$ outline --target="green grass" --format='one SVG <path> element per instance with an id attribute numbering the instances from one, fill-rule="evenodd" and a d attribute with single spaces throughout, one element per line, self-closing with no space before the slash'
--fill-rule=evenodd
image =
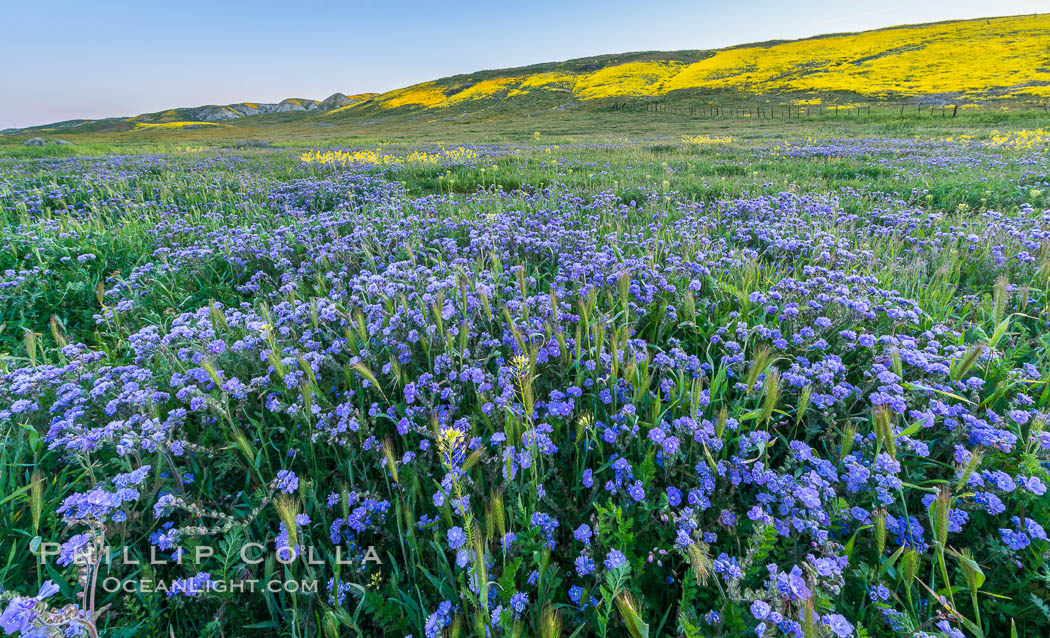
<path id="1" fill-rule="evenodd" d="M 591 140 L 666 139 L 676 143 L 683 135 L 731 135 L 741 140 L 778 138 L 890 136 L 894 137 L 971 135 L 988 136 L 992 130 L 1038 128 L 1050 125 L 1050 115 L 1039 106 L 1020 104 L 960 110 L 955 118 L 909 108 L 901 114 L 899 105 L 874 105 L 838 115 L 813 111 L 810 117 L 751 118 L 736 116 L 689 116 L 687 108 L 707 100 L 687 98 L 662 98 L 641 101 L 679 110 L 654 112 L 611 110 L 612 101 L 598 100 L 562 108 L 547 101 L 481 104 L 430 111 L 407 108 L 390 110 L 374 108 L 350 111 L 333 115 L 290 113 L 255 116 L 195 130 L 147 130 L 83 133 L 64 131 L 49 133 L 24 133 L 0 136 L 0 156 L 23 157 L 98 155 L 114 152 L 170 152 L 231 147 L 242 140 L 261 140 L 278 147 L 303 148 L 367 147 L 385 143 L 526 143 L 538 132 L 548 141 L 566 143 Z M 23 141 L 33 136 L 68 139 L 75 146 L 22 147 Z M 757 108 L 757 104 L 735 95 L 715 96 L 716 104 L 739 109 Z"/>

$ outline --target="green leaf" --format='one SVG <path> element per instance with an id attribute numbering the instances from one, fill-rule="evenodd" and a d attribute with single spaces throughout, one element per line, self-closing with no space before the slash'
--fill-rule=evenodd
<path id="1" fill-rule="evenodd" d="M 921 430 L 922 428 L 921 422 L 916 422 L 911 425 L 896 435 L 896 438 L 907 436 L 911 436 Z"/>

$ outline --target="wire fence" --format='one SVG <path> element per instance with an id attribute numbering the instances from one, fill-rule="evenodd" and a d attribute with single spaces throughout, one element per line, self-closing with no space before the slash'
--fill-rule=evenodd
<path id="1" fill-rule="evenodd" d="M 889 104 L 885 103 L 858 105 L 803 105 L 791 104 L 771 105 L 671 104 L 652 102 L 625 102 L 613 102 L 610 110 L 619 111 L 676 114 L 690 117 L 776 119 L 837 118 L 855 118 L 897 114 L 901 117 L 912 115 L 947 118 L 954 118 L 974 106 L 955 104 Z M 1016 105 L 1010 107 L 1015 109 L 1039 111 L 1050 114 L 1047 102 Z"/>

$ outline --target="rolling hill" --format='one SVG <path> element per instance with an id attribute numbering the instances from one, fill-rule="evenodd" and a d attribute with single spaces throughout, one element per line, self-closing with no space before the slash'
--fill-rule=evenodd
<path id="1" fill-rule="evenodd" d="M 21 129 L 6 129 L 0 133 L 39 130 L 68 130 L 76 132 L 114 131 L 159 128 L 197 128 L 247 117 L 274 113 L 319 112 L 328 112 L 341 109 L 373 98 L 375 94 L 346 95 L 336 92 L 323 100 L 288 98 L 277 103 L 244 102 L 225 105 L 208 105 L 196 107 L 183 107 L 129 117 L 119 117 L 90 120 L 77 119 Z"/>
<path id="2" fill-rule="evenodd" d="M 192 129 L 230 125 L 245 120 L 285 124 L 294 121 L 322 126 L 378 121 L 396 112 L 406 117 L 469 117 L 478 113 L 527 114 L 543 110 L 590 108 L 631 100 L 687 101 L 790 102 L 797 104 L 842 104 L 893 100 L 924 104 L 948 104 L 1050 99 L 1050 13 L 900 26 L 856 33 L 832 34 L 791 41 L 773 41 L 714 50 L 630 53 L 598 56 L 510 69 L 484 71 L 438 79 L 379 94 L 333 95 L 321 101 L 292 98 L 276 104 L 247 103 L 175 109 L 132 117 L 68 121 L 4 133 L 58 131 L 64 133 L 134 131 L 156 129 Z"/>
<path id="3" fill-rule="evenodd" d="M 1050 13 L 895 27 L 858 33 L 826 35 L 800 40 L 743 45 L 714 51 L 651 52 L 582 59 L 561 63 L 457 76 L 411 86 L 376 96 L 373 101 L 383 108 L 407 107 L 442 108 L 493 97 L 510 98 L 544 91 L 583 100 L 659 96 L 683 92 L 732 91 L 755 95 L 809 94 L 815 97 L 837 96 L 874 98 L 933 97 L 977 99 L 1020 97 L 1050 98 Z"/>

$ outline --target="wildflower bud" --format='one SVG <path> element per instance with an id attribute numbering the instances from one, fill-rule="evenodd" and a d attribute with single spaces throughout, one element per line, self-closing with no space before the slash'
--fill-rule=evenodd
<path id="1" fill-rule="evenodd" d="M 948 531 L 949 518 L 951 499 L 949 486 L 941 486 L 938 491 L 938 497 L 930 506 L 929 512 L 935 539 L 942 547 L 945 545 Z"/>
<path id="2" fill-rule="evenodd" d="M 706 544 L 700 545 L 693 543 L 686 548 L 687 555 L 692 569 L 699 585 L 706 585 L 709 577 L 711 573 L 712 563 L 710 558 L 707 554 L 707 548 Z"/>
<path id="3" fill-rule="evenodd" d="M 24 346 L 31 364 L 35 367 L 37 363 L 37 335 L 31 330 L 27 328 L 24 328 Z"/>
<path id="4" fill-rule="evenodd" d="M 890 352 L 892 370 L 897 376 L 903 378 L 903 368 L 902 363 L 898 349 L 893 348 Z"/>
<path id="5" fill-rule="evenodd" d="M 764 398 L 761 416 L 760 418 L 764 423 L 768 423 L 774 411 L 779 399 L 780 393 L 780 374 L 778 368 L 772 367 L 766 374 L 764 386 Z"/>
<path id="6" fill-rule="evenodd" d="M 1009 298 L 1008 288 L 1009 282 L 1006 275 L 1000 275 L 996 280 L 992 290 L 993 310 L 993 314 L 992 318 L 994 323 L 1001 321 Z"/>
<path id="7" fill-rule="evenodd" d="M 43 503 L 43 476 L 39 469 L 33 471 L 30 487 L 30 503 L 31 517 L 35 534 L 39 529 Z"/>
<path id="8" fill-rule="evenodd" d="M 490 321 L 492 320 L 492 313 L 490 301 L 488 297 L 484 291 L 479 288 L 477 292 L 483 309 L 485 314 L 486 319 Z"/>
<path id="9" fill-rule="evenodd" d="M 232 428 L 231 433 L 233 441 L 245 456 L 250 466 L 255 460 L 255 452 L 253 447 L 243 432 L 238 428 Z"/>
<path id="10" fill-rule="evenodd" d="M 878 445 L 888 453 L 893 458 L 895 458 L 896 449 L 895 444 L 895 436 L 892 426 L 892 415 L 889 409 L 883 405 L 877 405 L 873 410 L 874 427 Z"/>
<path id="11" fill-rule="evenodd" d="M 275 347 L 271 345 L 267 352 L 268 361 L 276 374 L 278 375 L 278 378 L 283 384 L 286 374 L 283 362 L 276 352 Z"/>
<path id="12" fill-rule="evenodd" d="M 980 463 L 984 452 L 980 450 L 976 450 L 971 453 L 970 457 L 959 476 L 956 486 L 956 491 L 962 491 L 968 483 L 970 478 Z"/>
<path id="13" fill-rule="evenodd" d="M 299 500 L 290 495 L 280 494 L 274 501 L 274 506 L 280 519 L 284 524 L 288 532 L 288 545 L 294 548 L 298 543 L 297 535 L 298 527 L 296 519 L 300 509 L 300 505 Z"/>
<path id="14" fill-rule="evenodd" d="M 577 420 L 576 443 L 579 444 L 584 440 L 584 437 L 591 426 L 593 421 L 592 417 L 588 414 L 584 414 Z"/>
<path id="15" fill-rule="evenodd" d="M 914 550 L 910 549 L 903 554 L 900 559 L 901 571 L 906 589 L 911 587 L 918 572 L 920 560 L 918 553 Z"/>
<path id="16" fill-rule="evenodd" d="M 485 555 L 485 539 L 481 532 L 479 525 L 476 522 L 472 525 L 468 526 L 467 531 L 469 544 L 474 553 L 474 559 L 475 567 L 480 578 L 479 582 L 485 582 L 486 578 L 485 573 L 486 567 L 484 559 Z"/>
<path id="17" fill-rule="evenodd" d="M 499 532 L 501 540 L 506 534 L 506 521 L 503 497 L 502 491 L 494 491 L 491 496 L 490 500 L 490 504 L 496 529 Z"/>
<path id="18" fill-rule="evenodd" d="M 335 614 L 331 611 L 326 613 L 324 620 L 324 630 L 326 638 L 340 638 L 339 628 L 340 624 Z"/>
<path id="19" fill-rule="evenodd" d="M 307 377 L 303 377 L 300 383 L 300 390 L 303 401 L 303 418 L 309 421 L 312 413 L 312 409 L 313 389 L 312 385 Z"/>
<path id="20" fill-rule="evenodd" d="M 49 322 L 52 334 L 55 341 L 59 348 L 64 348 L 68 343 L 63 331 L 61 319 L 57 315 L 52 314 Z"/>
<path id="21" fill-rule="evenodd" d="M 562 621 L 560 613 L 551 605 L 544 606 L 541 616 L 540 629 L 539 634 L 540 638 L 559 638 L 562 633 Z"/>
<path id="22" fill-rule="evenodd" d="M 814 638 L 817 636 L 816 629 L 816 618 L 814 602 L 812 596 L 803 602 L 802 619 L 803 636 L 806 638 Z"/>
<path id="23" fill-rule="evenodd" d="M 690 321 L 695 323 L 696 317 L 696 308 L 695 299 L 691 291 L 687 291 L 685 298 L 686 316 Z"/>
<path id="24" fill-rule="evenodd" d="M 355 324 L 358 330 L 358 334 L 360 338 L 360 342 L 363 344 L 368 344 L 368 334 L 363 313 L 360 309 L 355 309 L 353 316 Z"/>
<path id="25" fill-rule="evenodd" d="M 968 350 L 964 357 L 956 363 L 951 375 L 954 380 L 960 380 L 972 369 L 983 352 L 985 347 L 980 344 L 973 344 Z"/>
<path id="26" fill-rule="evenodd" d="M 840 461 L 845 459 L 850 453 L 855 443 L 856 432 L 857 428 L 854 422 L 850 421 L 843 428 L 840 443 Z"/>
<path id="27" fill-rule="evenodd" d="M 392 479 L 395 483 L 399 483 L 397 464 L 394 454 L 394 443 L 392 437 L 388 436 L 385 439 L 382 445 L 383 452 L 386 460 L 388 470 Z"/>
<path id="28" fill-rule="evenodd" d="M 753 360 L 749 372 L 747 380 L 747 391 L 751 392 L 757 380 L 766 370 L 772 361 L 772 349 L 767 345 L 762 345 L 757 348 L 753 354 Z"/>
<path id="29" fill-rule="evenodd" d="M 385 398 L 385 394 L 382 389 L 382 388 L 374 374 L 369 367 L 359 360 L 351 365 L 352 368 L 371 383 L 381 395 Z"/>
<path id="30" fill-rule="evenodd" d="M 227 329 L 227 324 L 223 311 L 219 308 L 214 300 L 209 300 L 209 306 L 210 316 L 213 327 L 217 329 Z"/>
<path id="31" fill-rule="evenodd" d="M 719 440 L 721 440 L 725 431 L 726 425 L 728 418 L 728 406 L 723 405 L 719 411 L 716 426 L 716 435 Z"/>
<path id="32" fill-rule="evenodd" d="M 795 424 L 798 425 L 801 421 L 811 399 L 812 393 L 812 385 L 807 384 L 800 393 L 799 400 L 796 412 Z"/>
<path id="33" fill-rule="evenodd" d="M 877 550 L 880 556 L 884 553 L 886 544 L 887 535 L 886 520 L 887 514 L 885 509 L 881 508 L 875 512 L 874 519 L 874 526 Z"/>
<path id="34" fill-rule="evenodd" d="M 216 386 L 221 388 L 223 384 L 223 381 L 218 373 L 217 369 L 212 361 L 206 359 L 201 362 L 201 366 L 211 379 Z"/>
<path id="35" fill-rule="evenodd" d="M 630 593 L 622 592 L 615 599 L 615 604 L 628 631 L 632 638 L 640 638 L 647 637 L 649 633 L 648 624 L 645 623 L 639 612 L 639 603 Z"/>
<path id="36" fill-rule="evenodd" d="M 972 550 L 968 549 L 964 549 L 959 551 L 949 550 L 952 555 L 957 558 L 969 589 L 973 595 L 979 590 L 985 579 L 983 571 L 973 558 Z"/>

